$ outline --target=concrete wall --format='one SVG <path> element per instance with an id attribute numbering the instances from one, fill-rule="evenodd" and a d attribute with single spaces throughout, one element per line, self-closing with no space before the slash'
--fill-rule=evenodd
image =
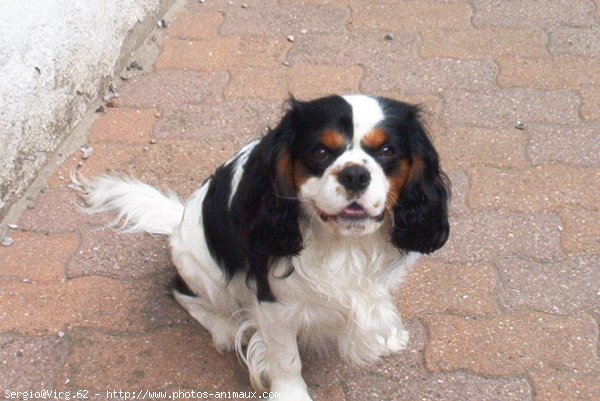
<path id="1" fill-rule="evenodd" d="M 129 52 L 156 26 L 156 21 L 173 1 L 165 0 L 0 0 L 0 219 L 7 213 L 8 209 L 32 181 L 51 153 L 82 117 L 91 103 L 103 95 L 114 72 L 121 69 Z"/>

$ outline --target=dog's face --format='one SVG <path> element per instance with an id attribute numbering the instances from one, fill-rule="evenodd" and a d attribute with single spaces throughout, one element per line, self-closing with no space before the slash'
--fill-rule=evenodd
<path id="1" fill-rule="evenodd" d="M 410 184 L 417 185 L 419 181 L 426 178 L 424 174 L 428 166 L 435 176 L 442 174 L 437 163 L 437 156 L 418 120 L 418 108 L 407 104 L 386 99 L 355 95 L 342 97 L 334 96 L 305 103 L 294 102 L 288 115 L 287 130 L 292 132 L 285 147 L 281 152 L 278 163 L 279 173 L 289 185 L 290 192 L 299 199 L 302 213 L 307 217 L 317 221 L 331 231 L 344 235 L 364 235 L 372 233 L 381 227 L 385 217 L 393 217 L 405 190 Z M 426 144 L 431 149 L 423 149 Z M 425 166 L 426 161 L 433 165 Z"/>

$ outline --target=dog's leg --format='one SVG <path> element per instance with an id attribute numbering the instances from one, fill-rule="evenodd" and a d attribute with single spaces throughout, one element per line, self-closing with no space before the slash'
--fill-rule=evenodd
<path id="1" fill-rule="evenodd" d="M 264 352 L 262 363 L 269 365 L 261 373 L 265 373 L 270 384 L 270 391 L 279 393 L 278 401 L 311 401 L 306 385 L 301 375 L 301 362 L 298 347 L 297 337 L 298 331 L 297 322 L 294 315 L 289 307 L 276 302 L 272 303 L 263 302 L 258 305 L 256 314 L 258 334 L 261 338 Z M 250 374 L 254 375 L 252 364 L 249 362 Z"/>

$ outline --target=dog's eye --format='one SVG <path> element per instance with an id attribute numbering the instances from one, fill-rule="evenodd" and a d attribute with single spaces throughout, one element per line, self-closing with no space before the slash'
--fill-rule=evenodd
<path id="1" fill-rule="evenodd" d="M 378 151 L 378 155 L 386 158 L 394 156 L 396 153 L 396 149 L 391 145 L 383 145 Z"/>
<path id="2" fill-rule="evenodd" d="M 320 143 L 319 145 L 315 146 L 312 151 L 312 156 L 317 160 L 323 160 L 327 159 L 330 155 L 331 153 L 329 149 Z"/>

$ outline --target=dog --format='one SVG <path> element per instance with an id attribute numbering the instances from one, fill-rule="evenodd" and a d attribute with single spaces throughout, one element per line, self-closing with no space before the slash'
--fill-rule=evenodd
<path id="1" fill-rule="evenodd" d="M 362 365 L 405 348 L 409 339 L 390 293 L 421 254 L 428 254 L 442 247 L 449 237 L 448 206 L 451 185 L 440 166 L 439 157 L 422 123 L 418 106 L 386 98 L 361 95 L 333 96 L 305 102 L 291 98 L 281 122 L 262 137 L 244 146 L 238 154 L 217 169 L 183 205 L 174 194 L 167 196 L 136 179 L 105 175 L 94 179 L 76 178 L 90 213 L 117 211 L 122 230 L 167 235 L 178 278 L 173 297 L 211 334 L 214 346 L 220 351 L 236 351 L 248 367 L 252 387 L 281 393 L 279 400 L 302 401 L 312 400 L 301 374 L 300 348 L 336 349 L 344 360 Z"/>

